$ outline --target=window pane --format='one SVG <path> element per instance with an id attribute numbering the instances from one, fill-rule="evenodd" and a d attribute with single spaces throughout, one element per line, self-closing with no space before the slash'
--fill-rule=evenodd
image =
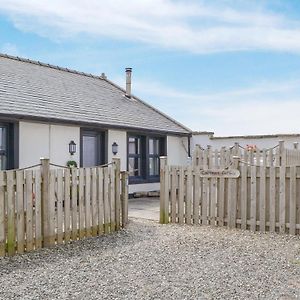
<path id="1" fill-rule="evenodd" d="M 129 161 L 128 159 L 129 165 L 129 176 L 141 176 L 141 161 L 139 157 L 129 157 Z"/>
<path id="2" fill-rule="evenodd" d="M 159 155 L 159 139 L 150 138 L 149 141 L 149 154 L 152 155 Z"/>
<path id="3" fill-rule="evenodd" d="M 159 158 L 157 157 L 150 157 L 149 160 L 149 175 L 152 176 L 158 176 L 159 174 Z"/>
<path id="4" fill-rule="evenodd" d="M 98 164 L 98 159 L 99 155 L 98 150 L 99 152 L 97 145 L 97 136 L 83 136 L 83 156 L 82 164 L 83 162 L 83 167 L 90 167 L 97 166 Z"/>
<path id="5" fill-rule="evenodd" d="M 0 127 L 0 170 L 4 170 L 7 169 L 7 142 L 6 144 L 7 136 L 6 138 L 7 131 L 6 127 Z"/>
<path id="6" fill-rule="evenodd" d="M 129 154 L 140 154 L 140 138 L 138 137 L 129 137 Z"/>

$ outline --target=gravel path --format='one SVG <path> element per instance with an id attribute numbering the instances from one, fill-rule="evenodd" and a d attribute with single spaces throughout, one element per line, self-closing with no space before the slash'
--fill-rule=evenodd
<path id="1" fill-rule="evenodd" d="M 300 238 L 280 235 L 261 234 L 222 228 L 182 226 L 176 225 L 160 225 L 154 222 L 139 219 L 131 220 L 127 229 L 113 235 L 94 238 L 11 258 L 0 259 L 0 299 L 259 299 L 300 299 Z"/>

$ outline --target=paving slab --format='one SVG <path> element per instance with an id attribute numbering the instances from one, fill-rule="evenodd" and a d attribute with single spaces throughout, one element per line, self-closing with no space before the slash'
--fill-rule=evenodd
<path id="1" fill-rule="evenodd" d="M 129 199 L 128 206 L 128 214 L 129 218 L 138 218 L 159 221 L 159 216 L 160 202 L 158 197 L 144 197 L 142 198 L 135 198 Z"/>

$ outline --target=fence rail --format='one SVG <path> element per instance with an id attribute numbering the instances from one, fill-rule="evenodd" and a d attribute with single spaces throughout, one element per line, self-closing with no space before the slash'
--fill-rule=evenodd
<path id="1" fill-rule="evenodd" d="M 230 168 L 239 170 L 240 174 L 238 178 L 213 177 L 207 178 L 201 176 L 201 166 L 167 166 L 167 158 L 162 157 L 161 162 L 161 206 L 160 223 L 197 224 L 219 226 L 225 226 L 263 232 L 267 231 L 293 234 L 300 234 L 300 166 L 251 166 L 239 163 L 238 157 L 233 161 Z"/>
<path id="2" fill-rule="evenodd" d="M 127 186 L 127 172 L 120 172 L 120 161 L 116 158 L 113 164 L 106 167 L 62 169 L 50 169 L 49 159 L 42 159 L 41 168 L 33 170 L 13 170 L 0 172 L 0 256 L 12 255 L 67 242 L 111 232 L 118 230 L 127 223 L 127 203 L 128 199 Z"/>

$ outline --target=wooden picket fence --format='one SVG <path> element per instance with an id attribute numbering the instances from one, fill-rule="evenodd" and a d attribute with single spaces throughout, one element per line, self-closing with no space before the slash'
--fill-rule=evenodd
<path id="1" fill-rule="evenodd" d="M 205 178 L 201 175 L 202 171 L 209 168 L 213 169 L 215 166 L 206 164 L 204 168 L 197 165 L 184 167 L 180 166 L 168 166 L 166 157 L 161 158 L 160 223 L 172 223 L 221 226 L 225 226 L 263 232 L 267 231 L 293 234 L 300 234 L 300 166 L 286 167 L 284 159 L 281 166 L 263 166 L 250 165 L 236 156 L 227 166 L 222 158 L 222 168 L 218 163 L 216 167 L 224 170 L 231 169 L 239 170 L 240 174 L 238 178 L 229 178 L 217 177 Z"/>
<path id="2" fill-rule="evenodd" d="M 298 148 L 298 143 L 294 143 L 294 149 L 286 149 L 283 141 L 279 141 L 279 144 L 274 147 L 265 149 L 251 148 L 245 148 L 236 143 L 231 147 L 227 148 L 223 146 L 220 150 L 218 149 L 213 149 L 209 146 L 205 149 L 200 146 L 201 145 L 196 145 L 193 154 L 193 165 L 201 167 L 212 166 L 215 168 L 222 168 L 225 166 L 229 166 L 232 161 L 234 155 L 240 157 L 240 160 L 250 165 L 265 166 L 279 166 L 283 165 L 290 166 L 300 166 L 300 151 Z"/>
<path id="3" fill-rule="evenodd" d="M 42 159 L 40 168 L 32 170 L 13 170 L 0 172 L 0 256 L 12 255 L 58 244 L 66 243 L 87 237 L 95 236 L 116 231 L 127 224 L 128 211 L 128 176 L 126 172 L 120 172 L 120 159 L 114 159 L 112 163 L 102 167 L 73 169 L 65 168 L 51 168 L 48 159 Z"/>

